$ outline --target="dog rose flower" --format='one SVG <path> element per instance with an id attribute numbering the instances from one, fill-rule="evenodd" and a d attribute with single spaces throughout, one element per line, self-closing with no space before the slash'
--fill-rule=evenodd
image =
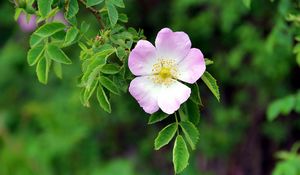
<path id="1" fill-rule="evenodd" d="M 191 48 L 191 42 L 188 35 L 183 32 L 174 32 L 168 28 L 163 28 L 158 34 L 155 41 L 155 47 L 149 42 L 145 40 L 140 40 L 132 51 L 129 56 L 128 65 L 131 72 L 137 77 L 131 81 L 129 88 L 130 94 L 137 100 L 139 104 L 144 110 L 146 112 L 150 114 L 154 113 L 160 109 L 167 114 L 172 114 L 179 109 L 180 105 L 186 101 L 190 97 L 191 89 L 181 82 L 193 84 L 200 78 L 206 69 L 205 62 L 202 52 L 199 49 Z"/>

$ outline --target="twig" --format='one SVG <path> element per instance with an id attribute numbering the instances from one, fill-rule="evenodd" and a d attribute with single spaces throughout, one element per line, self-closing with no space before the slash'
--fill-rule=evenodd
<path id="1" fill-rule="evenodd" d="M 92 15 L 94 15 L 101 26 L 102 30 L 103 29 L 105 28 L 105 24 L 104 24 L 100 15 L 100 12 L 94 8 L 92 7 L 87 7 L 87 5 L 85 1 L 86 0 L 79 0 L 79 2 L 85 6 L 89 11 L 92 11 L 90 12 L 94 14 Z"/>

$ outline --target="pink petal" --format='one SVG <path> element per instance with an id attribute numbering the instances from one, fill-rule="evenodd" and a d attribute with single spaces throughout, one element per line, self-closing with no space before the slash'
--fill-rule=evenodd
<path id="1" fill-rule="evenodd" d="M 159 110 L 159 108 L 157 102 L 157 98 L 159 94 L 160 89 L 161 89 L 160 85 L 156 84 L 153 83 L 149 76 L 144 76 L 140 77 L 137 77 L 131 81 L 129 88 L 129 91 L 132 96 L 137 100 L 139 104 L 144 110 L 146 112 L 150 114 L 152 114 L 157 111 Z"/>
<path id="2" fill-rule="evenodd" d="M 178 68 L 179 74 L 178 79 L 183 81 L 189 83 L 193 84 L 194 83 L 202 76 L 205 71 L 206 67 L 204 58 L 202 53 L 199 49 L 193 48 L 192 48 L 187 56 L 179 63 L 178 64 Z"/>
<path id="3" fill-rule="evenodd" d="M 164 112 L 168 114 L 172 114 L 179 109 L 180 105 L 186 101 L 189 97 L 191 93 L 191 89 L 185 85 L 175 80 L 172 81 L 174 81 L 171 85 L 162 87 L 160 93 L 158 97 L 158 105 L 161 109 Z"/>
<path id="4" fill-rule="evenodd" d="M 131 52 L 129 56 L 128 63 L 129 68 L 132 73 L 137 76 L 142 75 L 148 75 L 152 73 L 152 69 L 157 60 L 156 57 L 156 50 L 154 46 L 149 42 L 145 40 L 140 40 L 135 47 Z"/>
<path id="5" fill-rule="evenodd" d="M 180 62 L 189 52 L 191 48 L 191 42 L 187 34 L 183 32 L 174 32 L 168 28 L 163 28 L 158 34 L 156 38 L 155 45 L 156 45 L 158 57 L 161 59 L 172 59 L 176 61 L 176 62 Z"/>
<path id="6" fill-rule="evenodd" d="M 19 17 L 18 19 L 18 23 L 22 31 L 27 32 L 31 32 L 35 30 L 37 26 L 36 21 L 37 23 L 36 17 L 35 15 L 31 15 L 28 21 L 27 18 L 26 14 L 22 12 Z"/>

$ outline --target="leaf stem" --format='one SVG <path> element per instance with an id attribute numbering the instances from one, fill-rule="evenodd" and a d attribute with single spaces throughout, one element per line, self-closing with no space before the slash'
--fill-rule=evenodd
<path id="1" fill-rule="evenodd" d="M 174 115 L 175 115 L 175 119 L 177 126 L 177 135 L 179 135 L 178 125 L 179 125 L 177 114 L 177 112 L 175 112 Z"/>
<path id="2" fill-rule="evenodd" d="M 95 16 L 101 27 L 103 29 L 105 28 L 105 24 L 104 24 L 100 15 L 100 12 L 96 9 L 92 7 L 87 7 L 87 5 L 85 1 L 86 0 L 77 0 L 82 4 Z"/>

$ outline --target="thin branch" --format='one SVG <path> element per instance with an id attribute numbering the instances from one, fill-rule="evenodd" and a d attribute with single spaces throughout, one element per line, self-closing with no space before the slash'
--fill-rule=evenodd
<path id="1" fill-rule="evenodd" d="M 105 24 L 104 24 L 100 15 L 100 12 L 94 8 L 92 7 L 87 7 L 87 5 L 85 1 L 86 0 L 80 0 L 78 1 L 82 4 L 95 16 L 101 27 L 103 29 L 105 28 Z"/>

